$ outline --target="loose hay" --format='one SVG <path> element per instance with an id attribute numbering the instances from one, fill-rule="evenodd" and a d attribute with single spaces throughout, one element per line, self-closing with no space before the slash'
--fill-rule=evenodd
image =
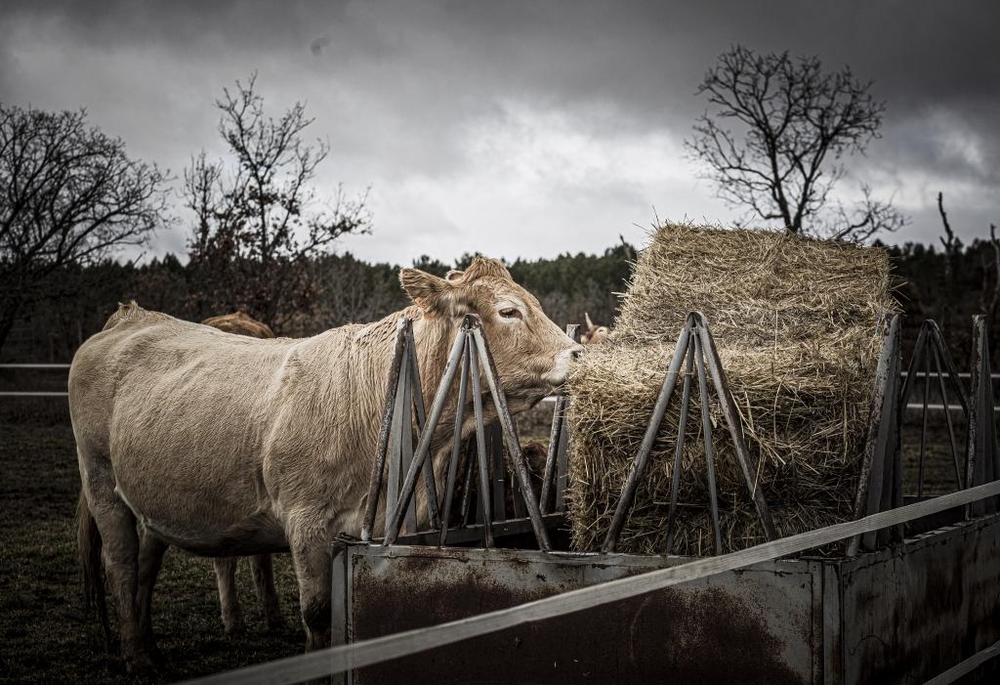
<path id="1" fill-rule="evenodd" d="M 890 294 L 888 258 L 884 250 L 802 238 L 781 233 L 665 225 L 654 233 L 651 245 L 641 253 L 611 339 L 585 353 L 570 374 L 570 483 L 567 498 L 575 548 L 592 551 L 600 547 L 642 438 L 687 312 L 700 310 L 708 320 L 742 420 L 747 445 L 759 464 L 758 481 L 780 535 L 785 536 L 850 518 L 885 315 L 898 308 Z M 680 399 L 680 380 L 656 441 L 618 550 L 636 553 L 663 553 Z M 713 553 L 700 411 L 695 378 L 682 463 L 679 510 L 672 551 L 681 555 Z M 765 540 L 713 390 L 710 407 L 724 552 L 743 548 Z"/>

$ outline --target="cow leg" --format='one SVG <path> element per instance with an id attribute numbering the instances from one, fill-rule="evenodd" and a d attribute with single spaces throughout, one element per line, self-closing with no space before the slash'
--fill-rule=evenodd
<path id="1" fill-rule="evenodd" d="M 99 474 L 89 473 L 84 479 L 84 489 L 91 512 L 102 538 L 102 555 L 110 589 L 115 598 L 118 611 L 122 657 L 129 673 L 152 673 L 153 664 L 143 645 L 139 609 L 137 603 L 139 540 L 135 516 L 125 503 L 115 494 L 113 476 L 109 470 Z"/>
<path id="2" fill-rule="evenodd" d="M 325 528 L 321 530 L 293 530 L 289 537 L 299 588 L 302 617 L 306 632 L 306 652 L 325 648 L 330 645 L 331 625 L 331 557 L 328 550 L 330 539 Z"/>
<path id="3" fill-rule="evenodd" d="M 272 559 L 271 554 L 262 554 L 249 557 L 255 588 L 264 613 L 266 625 L 270 629 L 278 629 L 284 627 L 284 620 L 282 615 L 274 582 Z"/>
<path id="4" fill-rule="evenodd" d="M 236 585 L 236 573 L 238 557 L 220 557 L 213 559 L 213 564 L 216 575 L 222 619 L 225 633 L 230 636 L 244 631 L 244 621 L 238 599 Z"/>
<path id="5" fill-rule="evenodd" d="M 159 572 L 162 566 L 162 561 L 168 545 L 157 537 L 146 530 L 142 529 L 139 540 L 137 604 L 144 646 L 155 662 L 162 664 L 165 660 L 155 643 L 152 625 L 152 600 L 155 583 Z"/>

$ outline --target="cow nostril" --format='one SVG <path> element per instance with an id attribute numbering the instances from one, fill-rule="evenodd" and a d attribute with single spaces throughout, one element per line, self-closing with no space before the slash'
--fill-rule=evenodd
<path id="1" fill-rule="evenodd" d="M 585 348 L 580 345 L 578 345 L 571 349 L 571 359 L 577 359 L 581 355 Z"/>

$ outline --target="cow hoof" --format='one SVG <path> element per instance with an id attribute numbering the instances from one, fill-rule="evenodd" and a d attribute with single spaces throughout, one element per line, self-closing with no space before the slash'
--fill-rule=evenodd
<path id="1" fill-rule="evenodd" d="M 237 622 L 233 622 L 224 624 L 224 632 L 227 637 L 235 637 L 244 635 L 246 632 L 245 624 L 241 621 Z"/>
<path id="2" fill-rule="evenodd" d="M 125 660 L 125 668 L 129 676 L 136 678 L 150 679 L 156 676 L 157 672 L 153 660 L 146 653 L 141 653 Z"/>
<path id="3" fill-rule="evenodd" d="M 166 658 L 157 646 L 153 645 L 149 650 L 153 664 L 157 667 L 163 667 L 168 663 Z"/>
<path id="4" fill-rule="evenodd" d="M 159 648 L 154 642 L 144 641 L 144 645 L 145 653 L 148 654 L 152 662 L 157 668 L 165 666 L 167 664 L 167 660 Z"/>

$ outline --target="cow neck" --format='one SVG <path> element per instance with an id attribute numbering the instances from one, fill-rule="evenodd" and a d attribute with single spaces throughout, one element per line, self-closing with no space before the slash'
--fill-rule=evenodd
<path id="1" fill-rule="evenodd" d="M 403 313 L 414 319 L 413 324 L 414 339 L 419 363 L 421 384 L 426 404 L 432 402 L 445 369 L 455 337 L 458 332 L 458 327 L 451 319 L 425 316 L 418 308 L 415 317 L 409 308 Z"/>

